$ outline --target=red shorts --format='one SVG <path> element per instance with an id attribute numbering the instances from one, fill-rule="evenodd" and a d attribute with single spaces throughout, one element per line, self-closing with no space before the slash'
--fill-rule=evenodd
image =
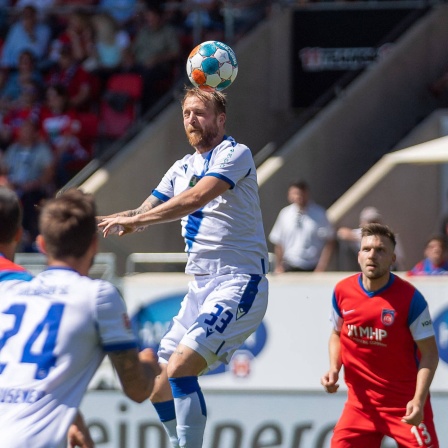
<path id="1" fill-rule="evenodd" d="M 405 414 L 405 408 L 393 408 L 386 411 L 380 411 L 373 409 L 365 410 L 355 407 L 347 402 L 340 418 L 334 429 L 333 436 L 331 442 L 331 448 L 380 448 L 383 437 L 388 436 L 396 441 L 399 448 L 439 448 L 439 445 L 435 429 L 432 410 L 429 399 L 428 399 L 425 405 L 424 412 L 424 420 L 418 427 L 408 425 L 400 420 Z"/>

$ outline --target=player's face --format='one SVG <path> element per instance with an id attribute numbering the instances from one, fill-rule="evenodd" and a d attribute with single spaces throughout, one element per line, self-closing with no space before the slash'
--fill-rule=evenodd
<path id="1" fill-rule="evenodd" d="M 307 204 L 309 199 L 309 195 L 308 191 L 307 191 L 294 186 L 289 188 L 288 193 L 288 199 L 290 203 L 294 203 L 298 205 L 300 208 L 304 208 Z"/>
<path id="2" fill-rule="evenodd" d="M 442 242 L 435 240 L 431 240 L 426 247 L 425 251 L 425 255 L 433 264 L 438 265 L 442 263 L 444 261 L 445 257 L 445 250 L 443 245 Z"/>
<path id="3" fill-rule="evenodd" d="M 370 280 L 376 280 L 388 277 L 391 267 L 395 261 L 396 257 L 394 251 L 393 243 L 386 237 L 373 235 L 374 236 L 366 236 L 362 238 L 360 250 L 358 254 L 358 261 L 364 276 Z"/>
<path id="4" fill-rule="evenodd" d="M 183 118 L 185 131 L 190 144 L 199 152 L 207 152 L 218 144 L 222 138 L 224 119 L 224 114 L 217 115 L 212 105 L 206 105 L 201 100 L 193 96 L 187 98 L 184 103 L 183 110 Z"/>

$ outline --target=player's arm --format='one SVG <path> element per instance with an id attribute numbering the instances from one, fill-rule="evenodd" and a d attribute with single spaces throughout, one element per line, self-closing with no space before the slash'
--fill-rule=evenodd
<path id="1" fill-rule="evenodd" d="M 67 436 L 68 442 L 68 448 L 73 448 L 77 447 L 82 448 L 94 448 L 94 443 L 92 439 L 88 428 L 80 411 L 79 410 L 72 424 L 69 428 Z"/>
<path id="2" fill-rule="evenodd" d="M 406 414 L 402 419 L 402 421 L 409 424 L 418 426 L 422 422 L 423 416 L 423 410 L 425 402 L 429 393 L 429 389 L 439 362 L 439 357 L 435 337 L 432 336 L 424 339 L 415 341 L 417 345 L 421 355 L 417 377 L 415 393 L 413 399 L 407 403 L 406 410 Z"/>
<path id="3" fill-rule="evenodd" d="M 125 350 L 110 352 L 109 357 L 117 373 L 124 392 L 129 398 L 136 402 L 140 403 L 149 398 L 153 388 L 155 378 L 161 372 L 155 356 L 151 349 L 146 349 L 139 353 L 137 349 Z"/>
<path id="4" fill-rule="evenodd" d="M 339 384 L 337 384 L 339 377 L 339 372 L 342 366 L 341 356 L 340 335 L 340 331 L 333 330 L 330 336 L 328 348 L 329 350 L 329 355 L 330 367 L 327 373 L 321 377 L 321 382 L 326 392 L 331 393 L 335 393 L 339 387 Z"/>
<path id="5" fill-rule="evenodd" d="M 179 219 L 201 208 L 214 199 L 229 189 L 230 185 L 225 181 L 213 176 L 205 176 L 193 187 L 173 197 L 169 200 L 145 212 L 126 217 L 119 216 L 104 218 L 98 225 L 103 231 L 104 236 L 107 236 L 114 227 L 118 225 L 124 228 L 118 233 L 121 235 L 134 232 L 136 229 L 150 225 L 174 221 Z"/>
<path id="6" fill-rule="evenodd" d="M 279 244 L 275 244 L 274 246 L 275 262 L 275 273 L 280 274 L 285 272 L 283 262 L 284 251 L 283 246 Z"/>
<path id="7" fill-rule="evenodd" d="M 332 255 L 335 248 L 336 242 L 334 239 L 329 239 L 325 244 L 323 248 L 317 265 L 315 269 L 315 272 L 324 272 L 327 268 L 330 262 L 331 258 Z"/>
<path id="8" fill-rule="evenodd" d="M 115 213 L 110 215 L 104 216 L 96 216 L 97 223 L 101 222 L 104 218 L 125 217 L 129 217 L 145 213 L 164 202 L 153 195 L 150 195 L 138 208 L 131 210 L 123 211 Z"/>
<path id="9" fill-rule="evenodd" d="M 350 241 L 354 242 L 359 241 L 359 239 L 358 235 L 354 232 L 352 228 L 346 227 L 340 227 L 337 231 L 337 235 L 338 239 L 345 241 Z"/>

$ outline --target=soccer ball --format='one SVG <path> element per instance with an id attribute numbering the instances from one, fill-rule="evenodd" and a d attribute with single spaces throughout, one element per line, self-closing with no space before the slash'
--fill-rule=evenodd
<path id="1" fill-rule="evenodd" d="M 227 45 L 218 41 L 206 41 L 195 47 L 189 54 L 186 67 L 187 73 L 191 83 L 195 86 L 205 90 L 216 90 L 220 91 L 230 86 L 236 78 L 238 71 L 238 65 L 234 51 Z"/>

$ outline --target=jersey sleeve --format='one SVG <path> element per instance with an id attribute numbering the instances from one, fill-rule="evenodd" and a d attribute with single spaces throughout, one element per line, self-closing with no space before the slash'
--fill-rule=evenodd
<path id="1" fill-rule="evenodd" d="M 165 174 L 160 182 L 156 188 L 152 191 L 152 195 L 153 195 L 163 202 L 167 201 L 174 196 L 174 174 L 180 161 L 177 161 Z"/>
<path id="2" fill-rule="evenodd" d="M 282 244 L 283 238 L 283 225 L 284 219 L 283 219 L 286 212 L 286 209 L 282 209 L 279 213 L 269 235 L 269 241 L 273 244 L 278 245 Z"/>
<path id="3" fill-rule="evenodd" d="M 96 304 L 97 322 L 99 334 L 102 346 L 106 352 L 129 349 L 137 347 L 137 342 L 132 330 L 125 303 L 118 291 L 112 284 L 101 280 L 100 283 Z"/>
<path id="4" fill-rule="evenodd" d="M 419 261 L 408 273 L 408 275 L 416 275 L 425 274 L 423 261 Z"/>
<path id="5" fill-rule="evenodd" d="M 5 258 L 4 256 L 0 255 L 0 283 L 6 281 L 10 282 L 11 280 L 18 281 L 29 281 L 33 278 L 32 274 L 23 267 Z"/>
<path id="6" fill-rule="evenodd" d="M 208 170 L 205 176 L 213 176 L 225 181 L 229 184 L 231 189 L 233 189 L 239 180 L 249 175 L 255 168 L 251 152 L 245 145 L 237 144 L 231 139 L 232 144 L 219 148 L 215 156 L 212 160 Z"/>
<path id="7" fill-rule="evenodd" d="M 7 281 L 28 281 L 32 280 L 33 277 L 29 272 L 25 271 L 0 271 L 0 282 Z"/>
<path id="8" fill-rule="evenodd" d="M 414 340 L 418 341 L 435 335 L 427 303 L 422 294 L 416 289 L 410 305 L 408 319 L 408 324 Z"/>
<path id="9" fill-rule="evenodd" d="M 336 235 L 336 234 L 335 230 L 333 226 L 330 222 L 328 218 L 325 209 L 323 212 L 322 228 L 321 226 L 318 230 L 318 234 L 321 239 L 326 241 L 330 241 L 334 239 Z"/>
<path id="10" fill-rule="evenodd" d="M 334 330 L 340 332 L 342 328 L 343 320 L 342 315 L 340 311 L 339 306 L 337 302 L 336 294 L 334 293 L 333 292 L 332 303 L 332 310 L 330 316 L 330 321 L 332 324 Z"/>

